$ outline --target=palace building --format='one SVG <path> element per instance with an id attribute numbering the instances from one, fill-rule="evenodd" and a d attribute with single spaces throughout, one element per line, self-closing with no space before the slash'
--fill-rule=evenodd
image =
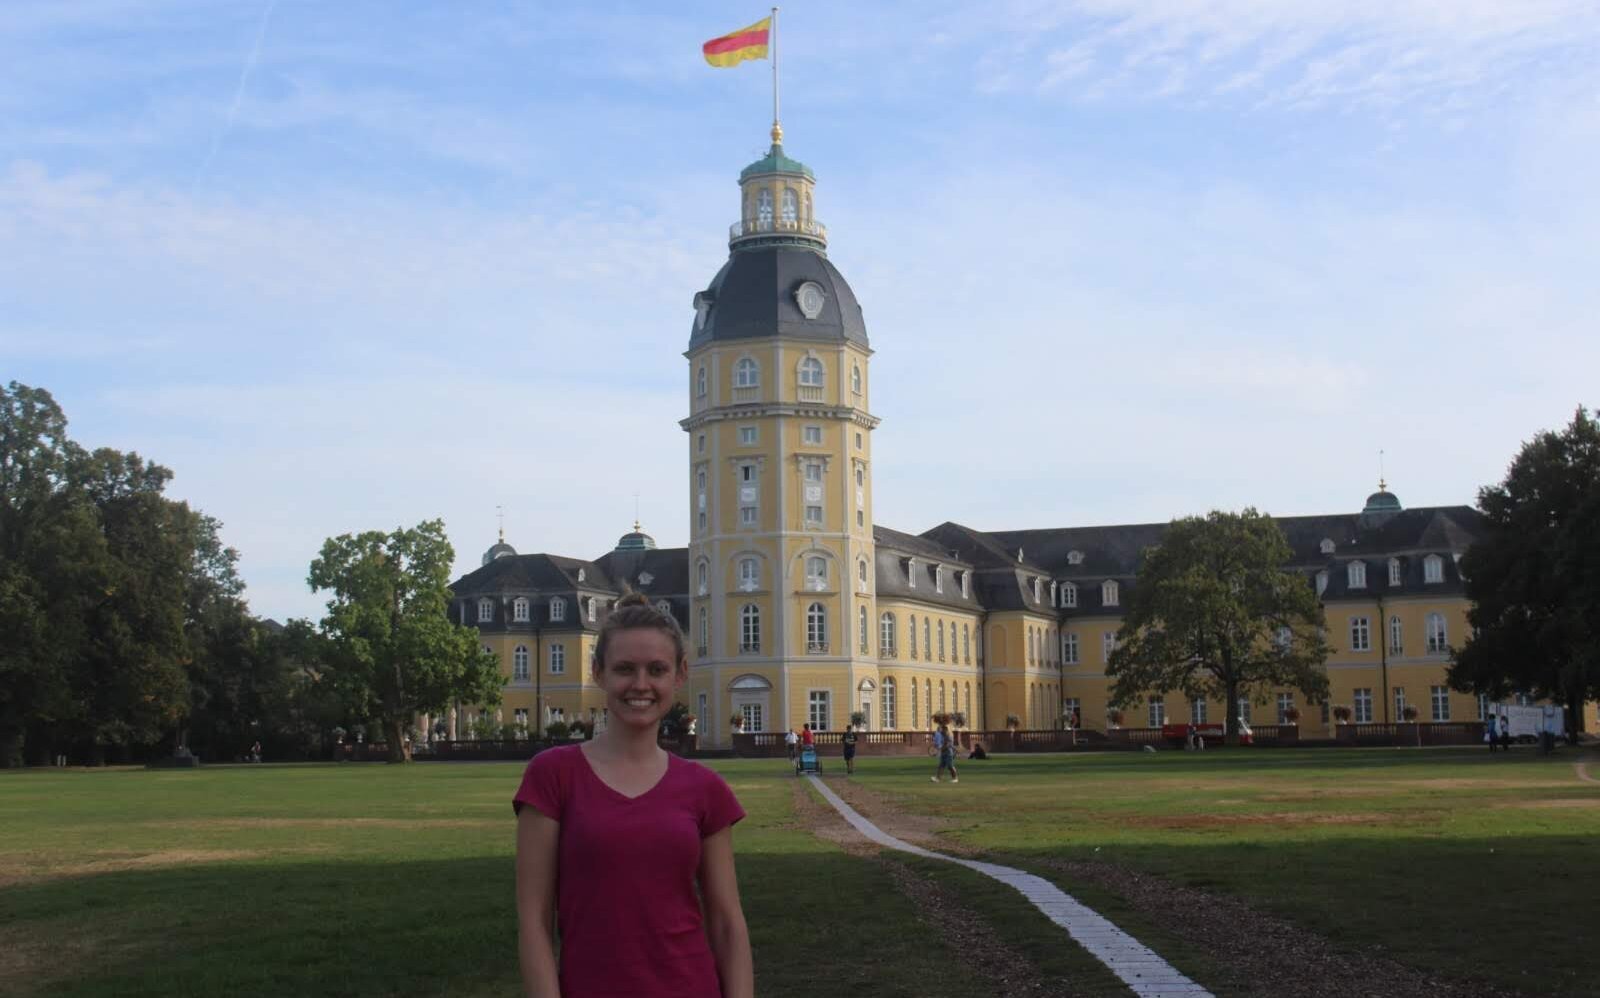
<path id="1" fill-rule="evenodd" d="M 663 550 L 638 525 L 595 560 L 517 552 L 500 537 L 477 569 L 453 583 L 455 619 L 476 626 L 507 677 L 496 720 L 542 727 L 557 720 L 605 722 L 603 694 L 587 677 L 594 640 L 610 606 L 627 591 L 643 592 L 676 616 L 687 637 L 692 672 L 683 696 L 696 717 L 701 746 L 727 747 L 736 715 L 747 732 L 841 728 L 858 712 L 870 730 L 925 729 L 933 713 L 962 711 L 972 728 L 1053 728 L 1074 708 L 1086 729 L 1106 727 L 1108 686 L 1104 671 L 1144 548 L 1159 542 L 1165 524 L 983 531 L 948 522 L 914 535 L 877 524 L 873 515 L 872 348 L 856 295 L 827 254 L 827 229 L 816 219 L 814 172 L 786 154 L 776 125 L 769 153 L 739 173 L 739 219 L 730 229 L 728 260 L 695 298 L 686 356 L 689 547 Z M 1359 512 L 1279 519 L 1303 571 L 1326 605 L 1332 702 L 1351 705 L 1357 721 L 1397 721 L 1408 703 L 1426 720 L 1476 720 L 1483 708 L 1476 698 L 1447 690 L 1444 666 L 1468 624 L 1458 561 L 1480 530 L 1480 515 L 1468 506 L 1407 509 L 1381 485 Z M 1263 689 L 1235 708 L 1257 723 L 1279 723 L 1293 706 L 1308 738 L 1329 733 L 1328 705 L 1299 703 L 1293 690 Z M 1224 705 L 1155 694 L 1126 711 L 1125 726 L 1223 720 Z M 449 738 L 467 737 L 484 710 L 461 704 L 448 717 Z"/>

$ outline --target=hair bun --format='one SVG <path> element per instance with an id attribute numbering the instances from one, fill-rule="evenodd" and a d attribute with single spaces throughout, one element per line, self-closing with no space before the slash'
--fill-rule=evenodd
<path id="1" fill-rule="evenodd" d="M 633 606 L 648 607 L 653 607 L 648 597 L 637 591 L 632 591 L 621 597 L 614 605 L 614 609 L 618 610 Z"/>

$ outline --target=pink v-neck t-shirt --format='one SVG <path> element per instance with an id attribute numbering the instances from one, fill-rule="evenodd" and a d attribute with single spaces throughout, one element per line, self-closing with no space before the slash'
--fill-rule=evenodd
<path id="1" fill-rule="evenodd" d="M 705 766 L 670 754 L 666 773 L 650 790 L 630 799 L 600 780 L 577 744 L 544 750 L 530 760 L 512 804 L 518 812 L 525 803 L 559 823 L 557 925 L 561 941 L 560 978 L 562 998 L 720 998 L 719 975 L 704 931 L 696 882 L 704 840 L 746 816 L 726 781 Z"/>

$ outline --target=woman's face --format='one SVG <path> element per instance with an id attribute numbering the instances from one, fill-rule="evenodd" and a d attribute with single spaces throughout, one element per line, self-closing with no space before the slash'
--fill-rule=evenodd
<path id="1" fill-rule="evenodd" d="M 610 722 L 640 727 L 652 727 L 658 724 L 672 706 L 674 694 L 687 680 L 686 662 L 674 660 L 674 644 L 667 635 L 653 628 L 634 628 L 613 633 L 607 643 L 606 662 L 594 670 L 594 679 L 605 693 Z"/>

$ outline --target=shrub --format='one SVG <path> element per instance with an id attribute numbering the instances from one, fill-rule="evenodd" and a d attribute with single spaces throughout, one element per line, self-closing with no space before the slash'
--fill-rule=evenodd
<path id="1" fill-rule="evenodd" d="M 1353 715 L 1353 711 L 1348 705 L 1334 705 L 1332 709 L 1332 714 L 1336 721 L 1340 723 L 1348 723 Z"/>
<path id="2" fill-rule="evenodd" d="M 1118 708 L 1113 708 L 1108 711 L 1107 715 L 1108 719 L 1112 725 L 1120 726 L 1124 719 L 1125 715 L 1122 709 Z"/>
<path id="3" fill-rule="evenodd" d="M 1005 719 L 1006 727 L 1014 729 L 1020 727 L 1021 723 L 1021 718 L 1016 713 L 1008 713 Z"/>
<path id="4" fill-rule="evenodd" d="M 545 730 L 546 737 L 552 741 L 559 741 L 567 738 L 571 730 L 565 722 L 560 721 L 556 721 L 549 724 Z"/>
<path id="5" fill-rule="evenodd" d="M 1290 706 L 1284 713 L 1286 723 L 1292 725 L 1296 725 L 1300 719 L 1301 715 L 1300 710 L 1296 707 Z"/>
<path id="6" fill-rule="evenodd" d="M 1416 706 L 1407 704 L 1402 712 L 1402 717 L 1407 722 L 1415 722 L 1419 716 L 1419 712 Z"/>
<path id="7" fill-rule="evenodd" d="M 965 728 L 968 723 L 966 715 L 960 711 L 955 711 L 950 714 L 950 722 L 954 727 L 961 728 Z"/>

